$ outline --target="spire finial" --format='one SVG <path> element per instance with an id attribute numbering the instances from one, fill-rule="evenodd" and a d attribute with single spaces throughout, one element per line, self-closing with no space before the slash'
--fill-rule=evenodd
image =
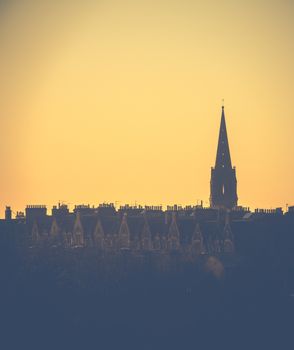
<path id="1" fill-rule="evenodd" d="M 224 99 L 222 99 L 222 109 L 224 109 Z"/>

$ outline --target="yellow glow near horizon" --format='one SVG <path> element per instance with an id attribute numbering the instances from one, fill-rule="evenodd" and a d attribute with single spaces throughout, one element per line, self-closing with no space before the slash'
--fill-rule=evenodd
<path id="1" fill-rule="evenodd" d="M 189 0 L 123 1 L 16 0 L 0 2 L 0 110 L 1 212 L 6 204 L 19 211 L 28 203 L 44 203 L 50 206 L 60 200 L 73 204 L 106 202 L 153 204 L 193 204 L 201 199 L 208 203 L 209 193 L 210 167 L 214 165 L 221 111 L 221 99 L 225 98 L 225 109 L 232 161 L 237 170 L 239 205 L 255 207 L 274 207 L 294 204 L 294 136 L 293 100 L 294 82 L 294 25 L 293 21 L 294 7 L 291 1 L 215 1 L 201 2 Z"/>

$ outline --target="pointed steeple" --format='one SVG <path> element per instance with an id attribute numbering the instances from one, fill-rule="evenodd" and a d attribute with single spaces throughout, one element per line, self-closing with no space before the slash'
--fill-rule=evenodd
<path id="1" fill-rule="evenodd" d="M 216 208 L 230 209 L 234 208 L 237 204 L 238 197 L 237 196 L 237 187 L 236 170 L 232 167 L 229 146 L 225 117 L 224 106 L 222 106 L 221 121 L 220 126 L 218 143 L 215 167 L 211 169 L 211 186 L 210 199 L 211 207 Z"/>
<path id="2" fill-rule="evenodd" d="M 222 110 L 220 127 L 219 134 L 217 153 L 216 159 L 215 168 L 232 168 L 231 161 L 229 146 L 227 133 L 225 117 L 224 106 L 222 106 Z"/>

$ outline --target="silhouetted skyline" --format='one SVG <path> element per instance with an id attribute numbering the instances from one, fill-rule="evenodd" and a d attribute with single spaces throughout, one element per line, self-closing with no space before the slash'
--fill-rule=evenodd
<path id="1" fill-rule="evenodd" d="M 224 209 L 229 210 L 234 209 L 239 210 L 250 211 L 250 207 L 238 204 L 236 168 L 232 166 L 229 144 L 225 116 L 225 108 L 222 104 L 221 111 L 221 117 L 215 162 L 215 166 L 211 167 L 210 190 L 210 195 L 209 202 L 205 200 L 197 200 L 197 202 L 190 205 L 186 205 L 176 204 L 163 206 L 162 204 L 158 205 L 154 204 L 148 205 L 143 205 L 139 203 L 126 203 L 120 206 L 118 202 L 113 203 L 109 202 L 100 203 L 97 207 L 97 201 L 94 205 L 86 204 L 75 204 L 75 208 L 82 207 L 95 209 L 101 206 L 109 206 L 117 209 L 128 208 L 138 210 L 149 210 L 149 209 L 162 211 L 166 208 L 167 211 L 172 210 L 190 210 L 197 207 L 204 208 Z M 13 216 L 20 219 L 25 218 L 24 214 L 24 210 L 12 210 L 11 206 L 6 206 L 5 217 L 9 219 Z M 47 209 L 46 205 L 30 204 L 25 207 L 27 208 L 32 208 L 44 210 Z M 58 207 L 71 208 L 67 203 L 58 201 Z M 272 207 L 270 209 L 266 208 L 266 209 L 251 208 L 251 210 L 265 211 L 272 212 Z M 282 206 L 273 210 L 283 210 Z M 54 211 L 57 205 L 53 205 L 52 213 Z M 286 209 L 287 212 L 288 203 Z"/>
<path id="2" fill-rule="evenodd" d="M 153 204 L 192 204 L 200 200 L 209 201 L 209 186 L 210 168 L 214 161 L 219 123 L 219 109 L 221 98 L 225 99 L 228 132 L 230 136 L 231 155 L 238 172 L 238 195 L 244 205 L 252 207 L 284 207 L 291 203 L 294 191 L 292 176 L 294 169 L 293 109 L 292 102 L 294 75 L 293 65 L 294 57 L 293 41 L 294 31 L 292 2 L 204 2 L 184 0 L 150 2 L 146 0 L 121 2 L 117 0 L 102 2 L 65 0 L 57 2 L 42 0 L 37 3 L 27 0 L 14 0 L 1 5 L 0 18 L 1 33 L 0 40 L 1 101 L 0 114 L 0 188 L 2 209 L 6 203 L 19 211 L 28 203 L 45 203 L 51 206 L 60 199 L 70 204 L 111 202 Z"/>

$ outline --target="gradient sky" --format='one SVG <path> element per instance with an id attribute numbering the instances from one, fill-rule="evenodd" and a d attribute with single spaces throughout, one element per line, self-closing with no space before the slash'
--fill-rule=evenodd
<path id="1" fill-rule="evenodd" d="M 0 0 L 0 213 L 2 217 L 5 205 L 11 205 L 15 211 L 23 209 L 26 204 L 53 204 L 60 200 L 70 204 L 107 202 L 153 204 L 193 204 L 202 199 L 208 204 L 209 193 L 210 167 L 214 165 L 221 111 L 221 102 L 224 97 L 232 161 L 237 169 L 239 204 L 252 207 L 274 207 L 294 204 L 294 134 L 294 1 L 263 1 L 121 0 L 94 1 L 86 0 Z"/>

